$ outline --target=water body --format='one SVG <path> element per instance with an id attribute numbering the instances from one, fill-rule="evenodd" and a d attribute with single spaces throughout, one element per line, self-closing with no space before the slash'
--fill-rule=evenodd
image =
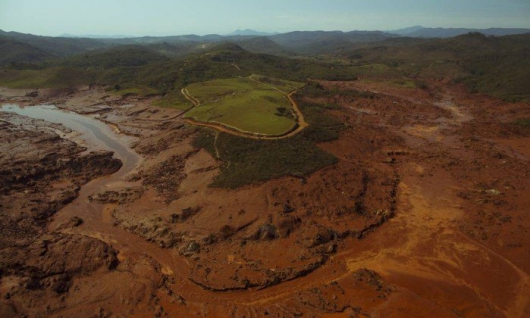
<path id="1" fill-rule="evenodd" d="M 123 162 L 123 167 L 117 173 L 119 177 L 126 175 L 133 170 L 139 162 L 140 158 L 128 145 L 126 140 L 118 135 L 106 124 L 91 117 L 80 115 L 76 113 L 64 111 L 52 105 L 24 106 L 20 106 L 16 104 L 4 104 L 0 106 L 0 111 L 9 112 L 36 119 L 41 119 L 53 123 L 61 124 L 66 127 L 81 134 L 82 139 L 89 145 L 99 149 L 103 149 L 113 151 L 115 157 Z"/>

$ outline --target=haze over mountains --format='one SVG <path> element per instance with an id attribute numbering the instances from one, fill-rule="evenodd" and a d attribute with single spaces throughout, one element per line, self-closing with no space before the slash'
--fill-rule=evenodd
<path id="1" fill-rule="evenodd" d="M 241 30 L 242 29 L 237 29 L 237 30 L 227 35 L 230 36 L 238 35 L 249 36 L 267 36 L 276 34 L 278 33 L 272 33 L 256 31 L 251 29 L 247 29 Z"/>
<path id="2" fill-rule="evenodd" d="M 385 32 L 381 31 L 299 31 L 277 34 L 266 33 L 248 29 L 235 31 L 227 35 L 210 34 L 201 36 L 192 34 L 188 35 L 167 36 L 121 37 L 114 36 L 95 38 L 91 36 L 81 37 L 66 34 L 62 37 L 50 37 L 14 32 L 7 32 L 0 30 L 0 64 L 7 64 L 12 62 L 37 63 L 53 58 L 65 57 L 89 51 L 109 48 L 119 45 L 143 45 L 169 56 L 185 55 L 199 48 L 204 48 L 212 43 L 225 42 L 232 42 L 251 52 L 281 55 L 297 55 L 327 54 L 368 43 L 372 43 L 401 37 L 422 38 L 443 38 L 452 37 L 472 32 L 477 32 L 487 35 L 500 36 L 526 33 L 530 33 L 530 29 L 514 29 L 492 28 L 488 29 L 442 28 L 426 28 L 418 26 Z"/>
<path id="3" fill-rule="evenodd" d="M 411 27 L 397 30 L 389 31 L 387 32 L 394 34 L 410 37 L 435 38 L 443 38 L 452 37 L 472 32 L 476 32 L 481 33 L 485 35 L 501 36 L 519 34 L 529 33 L 530 29 L 516 28 L 494 28 L 482 29 L 460 28 L 427 28 L 420 26 Z"/>

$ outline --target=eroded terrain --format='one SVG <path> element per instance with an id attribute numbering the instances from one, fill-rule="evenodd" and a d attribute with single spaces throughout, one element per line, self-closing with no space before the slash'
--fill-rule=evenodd
<path id="1" fill-rule="evenodd" d="M 376 82 L 356 81 L 352 82 L 320 82 L 324 88 L 335 93 L 311 101 L 339 105 L 328 112 L 346 124 L 338 140 L 318 145 L 338 158 L 339 162 L 303 178 L 285 177 L 231 190 L 208 187 L 224 163 L 206 151 L 191 146 L 199 128 L 185 124 L 180 111 L 150 106 L 151 99 L 110 95 L 102 88 L 70 90 L 0 90 L 0 101 L 29 105 L 45 103 L 94 117 L 109 124 L 142 157 L 134 167 L 127 166 L 115 173 L 123 165 L 108 152 L 91 152 L 67 138 L 68 128 L 7 113 L 0 113 L 1 155 L 1 286 L 1 316 L 151 316 L 272 317 L 311 316 L 522 317 L 530 315 L 529 248 L 529 129 L 512 124 L 514 119 L 530 116 L 529 103 L 507 103 L 480 95 L 471 95 L 461 88 L 440 82 L 429 83 L 428 89 L 402 88 Z M 365 94 L 341 94 L 356 90 Z"/>

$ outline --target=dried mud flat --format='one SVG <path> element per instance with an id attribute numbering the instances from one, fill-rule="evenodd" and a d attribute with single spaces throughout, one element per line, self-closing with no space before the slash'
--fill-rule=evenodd
<path id="1" fill-rule="evenodd" d="M 339 140 L 319 145 L 339 158 L 339 162 L 302 179 L 286 177 L 234 190 L 208 188 L 222 164 L 203 150 L 190 146 L 198 128 L 186 125 L 175 110 L 152 107 L 149 99 L 122 98 L 108 94 L 101 88 L 39 92 L 0 89 L 0 101 L 28 105 L 45 103 L 94 117 L 109 124 L 142 158 L 136 167 L 123 166 L 108 152 L 90 152 L 67 138 L 68 128 L 8 113 L 0 113 L 0 222 L 2 239 L 0 243 L 0 317 L 67 316 L 105 317 L 138 316 L 281 317 L 304 316 L 355 317 L 375 316 L 416 317 L 524 317 L 530 315 L 529 179 L 530 131 L 510 124 L 515 118 L 530 117 L 530 105 L 506 103 L 490 98 L 466 93 L 462 88 L 440 83 L 429 83 L 429 91 L 389 87 L 379 83 L 349 82 L 322 82 L 323 87 L 372 91 L 364 97 L 331 96 L 329 101 L 342 106 L 330 112 L 348 125 Z"/>

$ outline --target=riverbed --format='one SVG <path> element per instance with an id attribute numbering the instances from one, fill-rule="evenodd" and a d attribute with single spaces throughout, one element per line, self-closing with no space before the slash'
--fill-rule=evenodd
<path id="1" fill-rule="evenodd" d="M 135 169 L 140 160 L 140 156 L 133 151 L 129 146 L 129 140 L 118 134 L 114 131 L 106 124 L 92 117 L 80 115 L 76 113 L 67 111 L 60 109 L 53 105 L 20 106 L 17 104 L 4 104 L 0 106 L 0 111 L 5 112 L 10 112 L 36 119 L 41 119 L 53 123 L 60 124 L 72 130 L 74 133 L 68 136 L 64 134 L 62 137 L 73 141 L 91 150 L 108 150 L 114 152 L 114 157 L 122 161 L 123 166 L 117 174 L 118 178 L 126 175 Z"/>

